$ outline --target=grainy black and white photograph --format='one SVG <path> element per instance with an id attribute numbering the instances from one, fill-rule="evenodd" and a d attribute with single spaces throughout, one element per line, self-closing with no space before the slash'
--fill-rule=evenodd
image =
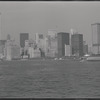
<path id="1" fill-rule="evenodd" d="M 76 100 L 79 98 L 100 98 L 100 2 L 94 1 L 96 2 L 88 2 L 82 1 L 84 2 L 75 1 L 71 2 L 65 1 L 67 2 L 57 1 L 59 2 L 53 1 L 32 1 L 28 2 L 14 1 L 7 2 L 0 1 L 0 98 L 71 98 L 76 98 Z M 81 100 L 83 99 L 78 99 Z"/>

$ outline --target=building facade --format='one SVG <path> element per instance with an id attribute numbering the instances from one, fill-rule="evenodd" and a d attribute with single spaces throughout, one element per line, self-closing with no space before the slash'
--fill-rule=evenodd
<path id="1" fill-rule="evenodd" d="M 65 56 L 71 56 L 71 52 L 70 45 L 66 45 L 65 43 Z"/>
<path id="2" fill-rule="evenodd" d="M 35 36 L 35 42 L 37 46 L 37 49 L 38 47 L 41 53 L 41 57 L 44 57 L 45 55 L 45 38 L 43 34 L 41 33 L 36 33 Z"/>
<path id="3" fill-rule="evenodd" d="M 46 56 L 51 57 L 56 57 L 57 55 L 58 50 L 57 49 L 57 34 L 56 30 L 49 30 L 47 36 L 47 43 Z"/>
<path id="4" fill-rule="evenodd" d="M 83 35 L 81 34 L 76 33 L 78 34 L 73 34 L 71 37 L 71 41 L 72 51 L 72 55 L 79 56 L 83 56 Z"/>
<path id="5" fill-rule="evenodd" d="M 4 51 L 6 40 L 0 40 L 0 55 L 4 55 Z"/>
<path id="6" fill-rule="evenodd" d="M 35 41 L 38 47 L 39 48 L 44 49 L 44 38 L 43 34 L 39 33 L 36 33 L 35 36 Z"/>
<path id="7" fill-rule="evenodd" d="M 20 46 L 16 45 L 14 41 L 12 40 L 7 40 L 6 44 L 5 45 L 4 55 L 7 60 L 18 59 L 20 58 Z"/>
<path id="8" fill-rule="evenodd" d="M 36 48 L 34 49 L 33 47 L 29 47 L 28 52 L 30 58 L 40 58 L 41 57 L 41 53 L 39 49 L 40 48 Z"/>
<path id="9" fill-rule="evenodd" d="M 88 43 L 87 45 L 85 41 L 83 41 L 83 52 L 84 56 L 86 54 L 88 54 Z"/>
<path id="10" fill-rule="evenodd" d="M 57 37 L 58 49 L 58 57 L 62 57 L 65 56 L 65 45 L 69 45 L 69 33 L 61 32 L 59 33 L 57 33 Z"/>
<path id="11" fill-rule="evenodd" d="M 20 33 L 20 46 L 24 48 L 25 44 L 25 40 L 29 40 L 29 33 Z"/>
<path id="12" fill-rule="evenodd" d="M 95 24 L 91 24 L 92 30 L 92 53 L 95 54 L 100 54 L 100 23 L 93 23 Z"/>

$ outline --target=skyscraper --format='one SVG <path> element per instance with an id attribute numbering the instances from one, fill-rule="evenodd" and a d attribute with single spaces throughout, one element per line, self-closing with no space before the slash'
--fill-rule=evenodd
<path id="1" fill-rule="evenodd" d="M 0 11 L 0 40 L 2 40 L 2 16 Z"/>
<path id="2" fill-rule="evenodd" d="M 93 23 L 95 24 L 91 24 L 92 30 L 92 53 L 95 54 L 100 54 L 100 48 L 99 50 L 100 46 L 100 23 Z"/>
<path id="3" fill-rule="evenodd" d="M 29 40 L 29 33 L 20 33 L 20 46 L 23 47 L 25 46 L 25 40 Z"/>
<path id="4" fill-rule="evenodd" d="M 58 57 L 62 57 L 65 56 L 65 45 L 69 45 L 69 33 L 63 32 L 61 32 L 57 34 L 57 38 L 58 48 Z"/>
<path id="5" fill-rule="evenodd" d="M 57 53 L 57 34 L 56 30 L 48 30 L 47 37 L 47 45 L 46 56 L 51 57 L 56 57 Z"/>
<path id="6" fill-rule="evenodd" d="M 41 33 L 36 33 L 35 36 L 35 41 L 38 48 L 42 48 L 40 49 L 44 51 L 44 35 Z"/>
<path id="7" fill-rule="evenodd" d="M 81 56 L 83 56 L 83 35 L 81 34 L 76 33 L 78 34 L 73 34 L 71 37 L 71 41 L 72 45 L 71 43 L 72 47 L 72 55 Z"/>

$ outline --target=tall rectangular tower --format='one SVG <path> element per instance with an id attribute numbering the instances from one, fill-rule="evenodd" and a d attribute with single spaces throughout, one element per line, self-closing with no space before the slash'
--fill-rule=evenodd
<path id="1" fill-rule="evenodd" d="M 71 42 L 72 44 L 71 43 L 72 47 L 72 54 L 78 56 L 83 56 L 83 35 L 81 34 L 73 34 L 71 38 Z"/>
<path id="2" fill-rule="evenodd" d="M 0 40 L 2 40 L 2 25 L 1 27 L 2 23 L 2 16 L 0 11 Z"/>
<path id="3" fill-rule="evenodd" d="M 62 57 L 65 56 L 65 45 L 69 45 L 69 33 L 63 32 L 61 32 L 57 34 L 57 38 L 58 48 L 58 57 Z"/>
<path id="4" fill-rule="evenodd" d="M 92 53 L 95 54 L 100 54 L 100 48 L 99 50 L 100 46 L 100 23 L 93 23 L 95 24 L 91 24 L 92 30 Z"/>
<path id="5" fill-rule="evenodd" d="M 25 46 L 25 40 L 29 40 L 29 33 L 20 33 L 20 46 L 23 47 Z"/>

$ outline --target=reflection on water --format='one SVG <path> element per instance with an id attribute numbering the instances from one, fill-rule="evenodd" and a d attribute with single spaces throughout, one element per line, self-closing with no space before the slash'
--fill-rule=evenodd
<path id="1" fill-rule="evenodd" d="M 83 63 L 76 61 L 54 61 L 50 60 L 42 61 L 37 60 L 35 61 L 22 61 L 0 62 L 0 97 L 39 97 L 37 98 L 46 97 L 52 98 L 58 97 L 62 98 L 71 97 L 100 97 L 100 66 L 99 68 L 100 62 L 81 62 Z"/>

